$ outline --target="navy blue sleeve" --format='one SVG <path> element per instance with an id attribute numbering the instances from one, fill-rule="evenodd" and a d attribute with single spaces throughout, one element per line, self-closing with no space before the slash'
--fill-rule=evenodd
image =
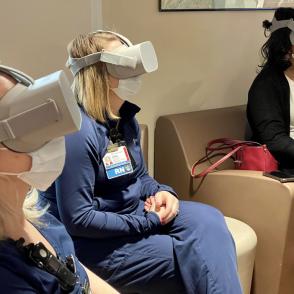
<path id="1" fill-rule="evenodd" d="M 20 277 L 9 270 L 3 267 L 2 267 L 0 271 L 1 275 L 0 282 L 0 292 L 3 293 L 23 294 L 27 294 L 38 293 L 26 280 L 21 277 Z"/>
<path id="2" fill-rule="evenodd" d="M 56 182 L 56 193 L 57 203 L 61 219 L 68 231 L 72 235 L 93 238 L 105 238 L 138 234 L 151 233 L 157 229 L 160 225 L 159 217 L 154 213 L 149 213 L 144 216 L 139 216 L 131 214 L 127 214 L 123 215 L 110 212 L 103 212 L 96 210 L 95 203 L 93 202 L 95 181 L 95 169 L 99 164 L 98 143 L 94 141 L 98 140 L 97 135 L 89 135 L 91 124 L 85 125 L 84 123 L 82 130 L 66 137 L 66 160 L 64 169 L 61 175 Z"/>
<path id="3" fill-rule="evenodd" d="M 150 177 L 145 167 L 145 171 L 142 174 L 140 178 L 142 183 L 142 188 L 141 193 L 144 199 L 148 198 L 150 196 L 154 196 L 157 192 L 164 191 L 170 192 L 172 194 L 177 197 L 178 197 L 176 193 L 172 188 L 168 186 L 163 184 L 159 184 L 155 179 Z"/>
<path id="4" fill-rule="evenodd" d="M 143 200 L 149 197 L 150 196 L 154 196 L 157 192 L 164 191 L 170 192 L 172 194 L 177 197 L 178 197 L 175 191 L 169 186 L 163 184 L 159 184 L 154 178 L 150 176 L 147 170 L 145 163 L 143 162 L 139 175 L 142 184 L 141 193 Z M 137 139 L 140 143 L 141 139 L 141 133 L 139 125 L 135 119 L 136 127 Z M 144 157 L 141 153 L 141 157 L 144 161 Z M 142 149 L 141 152 L 142 153 Z"/>

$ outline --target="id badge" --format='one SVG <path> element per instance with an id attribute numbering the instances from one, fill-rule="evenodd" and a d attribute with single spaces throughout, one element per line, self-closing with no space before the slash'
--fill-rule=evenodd
<path id="1" fill-rule="evenodd" d="M 110 145 L 107 150 L 109 150 L 108 151 L 103 158 L 103 162 L 105 169 L 108 180 L 109 179 L 120 177 L 133 172 L 133 168 L 129 154 L 126 146 L 124 145 L 116 146 L 118 145 Z"/>

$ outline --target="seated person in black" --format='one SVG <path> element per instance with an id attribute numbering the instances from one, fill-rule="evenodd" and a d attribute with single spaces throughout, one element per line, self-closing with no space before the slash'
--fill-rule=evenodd
<path id="1" fill-rule="evenodd" d="M 294 70 L 294 9 L 290 8 L 278 8 L 275 12 L 272 22 L 267 21 L 262 22 L 266 32 L 269 32 L 269 38 L 262 48 L 261 53 L 264 59 L 261 70 L 255 79 L 249 91 L 247 110 L 247 117 L 252 133 L 251 140 L 256 141 L 262 144 L 266 144 L 270 151 L 279 163 L 279 169 L 294 173 Z"/>
<path id="2" fill-rule="evenodd" d="M 37 208 L 38 192 L 30 190 L 34 187 L 42 190 L 47 188 L 61 172 L 64 164 L 65 148 L 63 135 L 67 133 L 60 124 L 73 128 L 72 119 L 77 122 L 76 128 L 79 128 L 80 114 L 69 87 L 59 88 L 69 95 L 63 98 L 53 81 L 64 83 L 64 79 L 58 71 L 45 79 L 34 82 L 31 78 L 19 72 L 1 65 L 0 70 L 0 241 L 0 292 L 17 294 L 32 293 L 103 293 L 114 294 L 118 292 L 83 266 L 76 257 L 73 242 L 62 224 L 55 218 L 46 212 L 46 208 Z M 54 114 L 53 109 L 57 110 L 58 116 L 57 120 L 49 122 Z M 50 101 L 44 90 L 44 81 L 50 93 Z M 38 90 L 38 96 L 33 96 L 34 90 Z M 70 107 L 59 108 L 61 104 Z M 41 133 L 45 129 L 49 132 Z M 52 124 L 60 126 L 55 128 Z M 51 136 L 52 140 L 46 141 Z M 65 110 L 71 110 L 70 114 Z M 48 122 L 42 125 L 42 121 Z M 44 102 L 40 99 L 45 97 Z M 36 122 L 39 117 L 40 123 Z M 58 134 L 58 139 L 54 136 Z"/>

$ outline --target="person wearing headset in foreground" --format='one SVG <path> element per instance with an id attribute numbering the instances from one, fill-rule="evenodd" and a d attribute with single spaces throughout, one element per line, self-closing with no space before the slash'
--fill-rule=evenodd
<path id="1" fill-rule="evenodd" d="M 140 75 L 157 70 L 157 59 L 153 46 L 149 41 L 134 45 L 125 37 L 114 32 L 98 31 L 77 37 L 68 45 L 69 55 L 68 64 L 74 76 L 74 91 L 81 108 L 83 123 L 79 132 L 66 136 L 66 162 L 62 174 L 50 188 L 41 195 L 43 199 L 49 201 L 51 210 L 65 225 L 73 239 L 78 257 L 89 268 L 123 293 L 205 293 L 240 294 L 241 290 L 237 272 L 235 247 L 222 214 L 214 208 L 199 203 L 179 201 L 173 188 L 160 184 L 150 177 L 145 166 L 140 145 L 140 132 L 138 123 L 135 117 L 140 108 L 126 99 L 137 94 L 140 84 Z"/>
<path id="2" fill-rule="evenodd" d="M 251 86 L 248 94 L 247 115 L 248 120 L 252 133 L 249 139 L 266 145 L 279 163 L 279 169 L 294 175 L 294 57 L 294 8 L 278 8 L 275 12 L 272 22 L 267 20 L 263 22 L 264 29 L 270 33 L 269 38 L 266 43 L 262 46 L 261 52 L 264 59 L 261 69 Z"/>
<path id="3" fill-rule="evenodd" d="M 61 223 L 43 208 L 37 206 L 38 194 L 33 188 L 44 190 L 56 179 L 61 172 L 64 164 L 65 148 L 63 135 L 79 130 L 81 122 L 81 116 L 64 74 L 60 71 L 34 81 L 26 75 L 14 69 L 0 65 L 0 240 L 0 292 L 12 294 L 37 293 L 105 293 L 114 294 L 118 292 L 83 266 L 76 258 L 72 240 Z"/>

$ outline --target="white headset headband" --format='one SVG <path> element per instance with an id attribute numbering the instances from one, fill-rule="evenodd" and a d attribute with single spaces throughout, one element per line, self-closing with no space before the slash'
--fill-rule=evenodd
<path id="1" fill-rule="evenodd" d="M 272 24 L 269 29 L 271 33 L 272 33 L 282 28 L 288 28 L 291 30 L 290 37 L 290 41 L 293 46 L 294 44 L 294 20 L 292 19 L 282 20 L 278 20 L 274 17 L 272 21 Z"/>
<path id="2" fill-rule="evenodd" d="M 12 77 L 17 81 L 22 84 L 28 87 L 34 83 L 34 79 L 26 74 L 14 68 L 8 67 L 9 66 L 0 65 L 0 72 L 2 72 Z"/>
<path id="3" fill-rule="evenodd" d="M 97 52 L 92 54 L 90 54 L 81 58 L 75 58 L 69 57 L 66 63 L 66 66 L 69 67 L 74 77 L 82 68 L 95 64 L 99 61 L 117 65 L 129 67 L 135 69 L 137 60 L 133 57 L 121 55 L 117 53 L 113 53 L 103 50 L 101 52 Z M 128 47 L 132 46 L 131 41 L 122 35 L 111 31 L 97 30 L 92 33 L 109 33 L 114 35 L 118 37 L 121 42 Z"/>
<path id="4" fill-rule="evenodd" d="M 282 20 L 278 20 L 274 17 L 272 21 L 272 24 L 270 28 L 271 33 L 272 33 L 277 30 L 283 28 L 288 28 L 292 31 L 294 31 L 294 20 L 292 19 Z"/>
<path id="5" fill-rule="evenodd" d="M 125 37 L 119 34 L 109 31 L 102 31 L 100 30 L 93 33 L 100 32 L 104 32 L 112 34 L 118 37 L 121 42 L 124 46 L 120 46 L 115 49 L 110 51 L 104 50 L 79 58 L 75 58 L 69 57 L 67 63 L 67 64 L 74 76 L 82 69 L 86 67 L 94 64 L 100 61 L 105 63 L 108 73 L 112 76 L 119 79 L 126 79 L 155 71 L 158 67 L 158 62 L 154 48 L 151 42 L 147 41 L 134 45 Z"/>
<path id="6" fill-rule="evenodd" d="M 122 66 L 129 67 L 134 69 L 136 66 L 137 60 L 134 58 L 118 54 L 118 53 L 113 54 L 113 53 L 102 50 L 102 52 L 97 52 L 86 56 L 81 58 L 75 58 L 69 57 L 66 64 L 68 66 L 70 66 L 70 69 L 74 77 L 82 68 L 92 65 L 98 62 L 99 61 L 117 65 Z"/>

